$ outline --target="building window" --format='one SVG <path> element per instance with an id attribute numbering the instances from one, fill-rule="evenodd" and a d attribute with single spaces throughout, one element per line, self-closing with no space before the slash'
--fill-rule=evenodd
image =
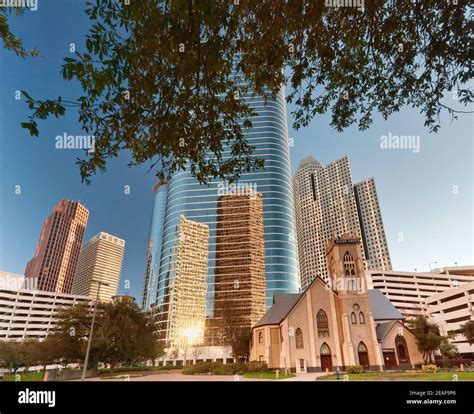
<path id="1" fill-rule="evenodd" d="M 296 347 L 297 349 L 301 349 L 304 348 L 304 344 L 303 333 L 301 329 L 299 328 L 297 328 L 295 334 L 296 343 Z"/>
<path id="2" fill-rule="evenodd" d="M 353 311 L 351 314 L 351 322 L 354 326 L 355 325 L 357 324 L 357 320 L 356 315 Z"/>
<path id="3" fill-rule="evenodd" d="M 348 276 L 352 275 L 355 276 L 355 268 L 353 256 L 347 251 L 346 252 L 343 257 L 343 261 L 344 271 L 345 275 Z"/>
<path id="4" fill-rule="evenodd" d="M 363 312 L 360 312 L 359 315 L 359 320 L 360 324 L 365 324 L 365 317 Z"/>
<path id="5" fill-rule="evenodd" d="M 259 331 L 258 336 L 258 343 L 261 344 L 263 343 L 263 332 L 261 331 Z"/>
<path id="6" fill-rule="evenodd" d="M 316 321 L 317 319 L 317 323 L 318 337 L 329 337 L 329 331 L 328 318 L 326 313 L 324 310 L 320 309 L 317 314 Z"/>

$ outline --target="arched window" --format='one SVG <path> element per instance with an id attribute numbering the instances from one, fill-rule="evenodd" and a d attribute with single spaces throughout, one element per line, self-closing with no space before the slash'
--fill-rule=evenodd
<path id="1" fill-rule="evenodd" d="M 360 324 L 365 324 L 365 317 L 363 312 L 360 312 L 359 315 L 359 320 Z"/>
<path id="2" fill-rule="evenodd" d="M 353 311 L 351 314 L 351 322 L 354 326 L 355 325 L 357 324 L 357 320 L 356 315 Z"/>
<path id="3" fill-rule="evenodd" d="M 301 329 L 299 328 L 297 328 L 295 332 L 296 346 L 297 349 L 301 349 L 304 348 L 304 344 L 303 333 Z"/>
<path id="4" fill-rule="evenodd" d="M 324 310 L 320 309 L 317 314 L 316 318 L 317 322 L 318 337 L 329 337 L 329 329 L 328 318 L 326 313 Z"/>
<path id="5" fill-rule="evenodd" d="M 395 340 L 395 344 L 399 361 L 400 364 L 403 364 L 410 363 L 409 358 L 406 341 L 404 337 L 398 334 Z"/>
<path id="6" fill-rule="evenodd" d="M 358 352 L 368 352 L 367 349 L 366 345 L 362 342 L 360 342 L 358 346 Z"/>
<path id="7" fill-rule="evenodd" d="M 331 353 L 331 351 L 329 347 L 326 343 L 323 343 L 320 348 L 320 354 L 323 355 L 330 355 Z"/>
<path id="8" fill-rule="evenodd" d="M 348 276 L 352 275 L 355 276 L 355 266 L 353 257 L 347 250 L 343 257 L 343 261 L 344 271 L 345 275 Z"/>
<path id="9" fill-rule="evenodd" d="M 261 330 L 258 334 L 258 343 L 261 344 L 263 343 L 263 333 Z"/>

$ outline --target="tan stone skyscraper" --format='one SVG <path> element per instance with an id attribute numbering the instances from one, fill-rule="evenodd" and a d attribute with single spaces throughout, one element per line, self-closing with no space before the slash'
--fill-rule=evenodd
<path id="1" fill-rule="evenodd" d="M 228 193 L 219 197 L 217 211 L 217 235 L 215 281 L 214 314 L 217 324 L 231 325 L 232 327 L 251 328 L 265 313 L 265 299 L 266 283 L 265 276 L 263 211 L 262 194 L 250 189 L 241 194 Z"/>
<path id="2" fill-rule="evenodd" d="M 68 200 L 61 200 L 54 208 L 51 215 L 45 220 L 39 241 L 33 258 L 28 262 L 25 272 L 26 277 L 38 278 L 37 288 L 41 290 L 65 293 L 71 293 L 74 276 L 84 233 L 87 224 L 89 212 L 86 207 L 77 202 Z"/>
<path id="3" fill-rule="evenodd" d="M 189 220 L 181 215 L 179 226 L 179 238 L 177 244 L 175 277 L 171 289 L 171 327 L 168 340 L 173 348 L 185 349 L 194 345 L 203 344 L 206 313 L 207 276 L 208 270 L 208 247 L 209 229 L 207 225 Z"/>
<path id="4" fill-rule="evenodd" d="M 117 237 L 104 232 L 100 232 L 85 243 L 81 249 L 74 279 L 72 291 L 73 294 L 89 296 L 96 299 L 99 284 L 93 282 L 93 280 L 103 282 L 107 284 L 101 286 L 99 294 L 99 302 L 109 302 L 117 294 L 122 266 L 125 247 L 125 241 Z"/>
<path id="5" fill-rule="evenodd" d="M 358 184 L 353 185 L 348 158 L 344 157 L 327 165 L 323 165 L 311 157 L 307 157 L 300 162 L 294 177 L 293 183 L 300 271 L 302 289 L 306 288 L 317 275 L 326 280 L 328 275 L 325 253 L 328 241 L 336 236 L 349 233 L 361 238 L 363 245 L 362 256 L 368 269 L 376 269 L 391 270 L 391 263 L 377 195 L 373 179 L 367 179 Z"/>

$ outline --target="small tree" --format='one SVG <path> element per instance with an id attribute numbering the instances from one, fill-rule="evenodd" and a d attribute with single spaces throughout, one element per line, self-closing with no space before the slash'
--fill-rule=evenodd
<path id="1" fill-rule="evenodd" d="M 469 344 L 469 345 L 473 345 L 474 343 L 474 320 L 471 320 L 461 325 L 460 329 L 460 333 L 464 336 Z"/>
<path id="2" fill-rule="evenodd" d="M 432 363 L 434 360 L 434 352 L 439 349 L 444 337 L 440 335 L 438 326 L 434 323 L 429 322 L 425 316 L 418 316 L 415 321 L 410 321 L 409 324 L 417 342 L 418 349 L 422 352 L 425 363 Z"/>
<path id="3" fill-rule="evenodd" d="M 459 352 L 456 345 L 452 343 L 446 338 L 444 338 L 441 343 L 439 347 L 439 349 L 444 360 L 445 359 L 455 359 L 459 357 Z"/>

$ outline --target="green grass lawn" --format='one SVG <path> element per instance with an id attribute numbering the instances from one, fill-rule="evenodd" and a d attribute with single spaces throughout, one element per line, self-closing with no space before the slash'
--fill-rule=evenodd
<path id="1" fill-rule="evenodd" d="M 244 373 L 243 376 L 244 378 L 263 379 L 270 379 L 274 380 L 279 379 L 283 379 L 290 378 L 295 376 L 295 374 L 290 374 L 286 375 L 283 373 L 281 371 L 278 378 L 276 378 L 276 373 L 272 372 L 250 372 L 248 373 Z"/>
<path id="2" fill-rule="evenodd" d="M 339 382 L 345 379 L 351 381 L 451 381 L 455 380 L 464 381 L 474 381 L 474 372 L 438 372 L 434 373 L 412 372 L 367 372 L 359 374 L 348 374 L 341 373 Z M 319 380 L 336 380 L 335 374 L 328 376 L 319 378 Z"/>
<path id="3" fill-rule="evenodd" d="M 26 373 L 10 374 L 6 374 L 4 378 L 4 381 L 12 382 L 17 381 L 35 382 L 39 382 L 43 381 L 43 372 L 28 372 Z"/>

